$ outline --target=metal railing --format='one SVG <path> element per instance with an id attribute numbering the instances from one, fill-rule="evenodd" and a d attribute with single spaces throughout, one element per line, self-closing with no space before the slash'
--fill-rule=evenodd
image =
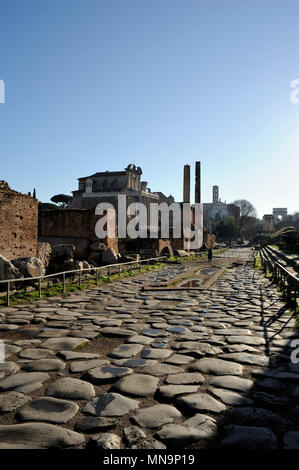
<path id="1" fill-rule="evenodd" d="M 290 272 L 278 262 L 272 259 L 261 250 L 257 250 L 261 261 L 261 264 L 265 274 L 271 273 L 273 278 L 274 282 L 278 283 L 282 288 L 287 300 L 287 303 L 292 306 L 296 311 L 297 307 L 297 300 L 299 296 L 299 278 Z"/>
<path id="2" fill-rule="evenodd" d="M 66 293 L 66 277 L 70 277 L 73 275 L 78 274 L 78 285 L 81 289 L 82 279 L 82 274 L 89 274 L 95 271 L 95 283 L 98 284 L 101 277 L 109 276 L 115 274 L 121 275 L 124 270 L 123 267 L 129 266 L 130 270 L 137 269 L 141 270 L 143 264 L 149 265 L 154 264 L 158 261 L 166 260 L 168 256 L 161 256 L 140 260 L 136 260 L 128 262 L 108 265 L 98 267 L 94 267 L 64 271 L 47 275 L 34 277 L 1 280 L 0 285 L 6 284 L 6 306 L 10 306 L 10 300 L 12 293 L 11 286 L 17 283 L 23 283 L 27 281 L 33 282 L 34 281 L 38 281 L 38 286 L 39 298 L 42 298 L 42 283 L 53 278 L 57 278 L 56 280 L 62 284 L 62 293 Z M 105 275 L 99 276 L 100 271 L 105 271 Z"/>

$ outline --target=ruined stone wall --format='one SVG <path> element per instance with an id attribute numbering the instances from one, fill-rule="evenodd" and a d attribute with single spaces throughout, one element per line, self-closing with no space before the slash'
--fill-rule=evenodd
<path id="1" fill-rule="evenodd" d="M 10 189 L 6 182 L 0 181 L 0 253 L 10 260 L 19 257 L 23 257 L 36 256 L 37 252 L 38 222 L 38 201 L 30 196 L 19 193 Z"/>
<path id="2" fill-rule="evenodd" d="M 95 214 L 93 210 L 60 209 L 62 210 L 43 211 L 41 215 L 41 237 L 77 238 L 80 239 L 88 239 L 91 243 L 95 241 L 100 241 L 105 244 L 107 248 L 112 248 L 118 253 L 118 238 L 112 238 L 101 240 L 98 239 L 95 232 L 95 227 L 97 222 L 101 217 Z"/>

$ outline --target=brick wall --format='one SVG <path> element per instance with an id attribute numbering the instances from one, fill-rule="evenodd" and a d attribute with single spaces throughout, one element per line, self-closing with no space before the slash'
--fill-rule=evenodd
<path id="1" fill-rule="evenodd" d="M 6 182 L 0 181 L 0 253 L 10 260 L 19 257 L 36 256 L 37 250 L 38 214 L 38 201 L 30 196 L 19 193 L 10 189 Z"/>
<path id="2" fill-rule="evenodd" d="M 88 239 L 90 242 L 99 241 L 106 244 L 107 248 L 113 247 L 118 253 L 118 238 L 111 238 L 103 240 L 99 240 L 96 235 L 95 230 L 96 223 L 100 218 L 100 216 L 94 214 L 94 210 L 64 209 L 63 210 L 43 211 L 41 215 L 41 237 L 51 237 L 74 238 Z"/>

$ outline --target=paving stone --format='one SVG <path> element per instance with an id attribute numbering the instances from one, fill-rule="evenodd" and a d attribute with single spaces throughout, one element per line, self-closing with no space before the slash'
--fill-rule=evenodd
<path id="1" fill-rule="evenodd" d="M 270 406 L 275 409 L 281 409 L 288 408 L 292 405 L 289 399 L 280 396 L 276 396 L 268 393 L 262 392 L 256 392 L 253 394 L 253 398 L 259 402 L 262 403 L 267 406 L 267 405 Z"/>
<path id="2" fill-rule="evenodd" d="M 92 437 L 91 442 L 96 448 L 101 449 L 120 449 L 121 445 L 121 439 L 118 435 L 111 433 L 102 433 L 100 434 Z"/>
<path id="3" fill-rule="evenodd" d="M 135 445 L 138 441 L 142 440 L 147 437 L 143 430 L 137 426 L 128 426 L 123 429 L 123 438 L 126 444 L 130 446 Z"/>
<path id="4" fill-rule="evenodd" d="M 209 412 L 213 412 L 218 413 L 224 411 L 226 408 L 226 406 L 205 393 L 197 393 L 186 396 L 177 398 L 176 403 L 180 406 L 186 407 L 197 412 L 202 412 L 200 411 Z"/>
<path id="5" fill-rule="evenodd" d="M 133 370 L 129 368 L 123 367 L 116 367 L 109 365 L 101 367 L 95 368 L 89 370 L 83 375 L 82 379 L 89 381 L 95 385 L 99 385 L 107 383 L 112 383 L 122 377 L 127 375 L 132 374 Z"/>
<path id="6" fill-rule="evenodd" d="M 135 415 L 131 416 L 131 420 L 143 428 L 154 429 L 158 428 L 166 424 L 173 422 L 177 418 L 181 417 L 181 413 L 173 406 L 169 405 L 158 404 L 151 407 L 142 409 L 136 412 Z"/>
<path id="7" fill-rule="evenodd" d="M 78 431 L 87 433 L 91 433 L 107 431 L 113 429 L 117 426 L 118 422 L 118 419 L 99 417 L 84 417 L 79 420 L 76 424 L 75 429 Z"/>
<path id="8" fill-rule="evenodd" d="M 233 344 L 231 345 L 227 345 L 223 347 L 223 351 L 227 353 L 246 352 L 255 353 L 259 353 L 259 351 L 258 349 L 248 345 L 237 344 Z"/>
<path id="9" fill-rule="evenodd" d="M 154 338 L 149 337 L 141 335 L 133 335 L 135 336 L 131 336 L 127 341 L 129 343 L 135 343 L 140 344 L 147 345 L 153 342 L 154 340 Z"/>
<path id="10" fill-rule="evenodd" d="M 77 361 L 71 362 L 69 369 L 71 373 L 79 373 L 87 371 L 91 369 L 98 368 L 106 365 L 109 364 L 109 360 L 105 359 L 90 359 L 92 360 L 82 361 Z"/>
<path id="11" fill-rule="evenodd" d="M 261 337 L 253 336 L 245 336 L 242 335 L 238 336 L 229 336 L 227 339 L 228 343 L 233 344 L 239 343 L 238 344 L 255 346 L 264 345 L 265 343 L 265 339 Z"/>
<path id="12" fill-rule="evenodd" d="M 217 329 L 212 332 L 216 335 L 234 336 L 238 336 L 242 335 L 243 336 L 252 335 L 251 331 L 247 329 L 229 328 L 220 328 L 222 329 Z"/>
<path id="13" fill-rule="evenodd" d="M 254 403 L 251 399 L 244 397 L 238 393 L 221 389 L 218 389 L 213 387 L 209 387 L 208 390 L 210 392 L 215 396 L 220 399 L 227 405 L 248 406 L 252 405 Z"/>
<path id="14" fill-rule="evenodd" d="M 29 372 L 38 372 L 57 371 L 61 371 L 65 369 L 66 364 L 60 360 L 58 359 L 40 359 L 38 360 L 30 361 L 23 366 L 22 369 Z"/>
<path id="15" fill-rule="evenodd" d="M 214 358 L 204 358 L 192 364 L 189 368 L 190 371 L 198 371 L 206 373 L 213 375 L 241 375 L 243 372 L 243 366 L 236 363 Z"/>
<path id="16" fill-rule="evenodd" d="M 75 359 L 96 359 L 100 357 L 101 357 L 101 355 L 96 353 L 90 353 L 71 351 L 60 351 L 57 354 L 65 360 L 68 361 Z"/>
<path id="17" fill-rule="evenodd" d="M 205 380 L 203 376 L 199 373 L 177 373 L 179 374 L 174 374 L 168 375 L 168 377 L 164 381 L 168 384 L 181 385 L 196 384 L 201 384 L 205 382 Z"/>
<path id="18" fill-rule="evenodd" d="M 0 323 L 0 331 L 6 332 L 9 331 L 13 331 L 19 329 L 20 327 L 19 325 L 9 324 Z"/>
<path id="19" fill-rule="evenodd" d="M 114 384 L 113 388 L 117 390 L 130 395 L 144 397 L 149 396 L 154 394 L 158 386 L 159 378 L 148 375 L 140 374 L 132 374 L 119 380 Z"/>
<path id="20" fill-rule="evenodd" d="M 253 386 L 253 381 L 248 379 L 232 376 L 216 376 L 218 377 L 213 377 L 209 382 L 210 385 L 217 387 L 221 387 L 227 389 L 238 391 L 248 392 Z"/>
<path id="21" fill-rule="evenodd" d="M 139 407 L 139 402 L 130 398 L 125 397 L 117 393 L 106 393 L 95 398 L 84 406 L 83 412 L 91 414 L 96 416 L 111 417 L 118 416 L 122 416 Z"/>
<path id="22" fill-rule="evenodd" d="M 283 439 L 283 447 L 286 449 L 299 449 L 299 432 L 297 431 L 291 431 L 284 434 Z"/>
<path id="23" fill-rule="evenodd" d="M 235 361 L 239 363 L 251 365 L 265 366 L 269 366 L 270 361 L 269 357 L 261 355 L 252 354 L 241 352 L 237 353 L 228 353 L 219 355 L 220 358 L 231 360 Z"/>
<path id="24" fill-rule="evenodd" d="M 38 449 L 61 448 L 76 446 L 84 443 L 85 439 L 82 434 L 50 424 L 42 423 L 22 423 L 24 424 L 4 425 L 0 425 L 0 449 Z"/>
<path id="25" fill-rule="evenodd" d="M 175 374 L 181 372 L 181 368 L 179 367 L 174 366 L 165 364 L 149 364 L 151 365 L 147 365 L 142 369 L 142 373 L 157 376 L 162 376 L 171 374 Z"/>
<path id="26" fill-rule="evenodd" d="M 116 337 L 128 337 L 136 335 L 135 331 L 127 329 L 115 327 L 105 327 L 101 329 L 101 334 L 105 336 Z"/>
<path id="27" fill-rule="evenodd" d="M 46 328 L 40 332 L 37 336 L 40 338 L 54 338 L 65 337 L 69 334 L 70 330 L 71 329 L 58 329 Z"/>
<path id="28" fill-rule="evenodd" d="M 95 396 L 95 391 L 93 385 L 88 382 L 79 379 L 67 377 L 58 379 L 57 381 L 50 383 L 46 390 L 45 395 L 51 396 L 56 398 L 60 398 L 78 400 L 89 400 Z"/>
<path id="29" fill-rule="evenodd" d="M 268 377 L 289 382 L 287 381 L 294 382 L 299 382 L 299 374 L 289 372 L 285 372 L 277 370 L 272 370 L 264 368 L 265 369 L 252 369 L 251 373 L 253 377 Z"/>
<path id="30" fill-rule="evenodd" d="M 207 439 L 211 438 L 215 436 L 217 432 L 217 427 L 216 423 L 214 419 L 206 415 L 200 414 L 196 414 L 194 417 L 180 424 L 172 424 L 164 426 L 161 430 L 156 433 L 156 437 L 168 444 L 173 445 L 175 444 L 179 446 L 189 444 L 193 442 L 196 442 L 202 439 Z"/>
<path id="31" fill-rule="evenodd" d="M 190 362 L 194 361 L 194 357 L 186 355 L 180 354 L 173 354 L 173 355 L 164 361 L 164 362 L 168 364 L 179 365 L 189 364 Z"/>
<path id="32" fill-rule="evenodd" d="M 38 389 L 42 386 L 42 382 L 50 378 L 48 374 L 40 372 L 26 372 L 24 373 L 19 373 L 12 376 L 6 378 L 0 382 L 0 391 L 15 391 L 25 393 L 29 393 Z"/>
<path id="33" fill-rule="evenodd" d="M 26 347 L 30 346 L 37 345 L 41 344 L 41 341 L 36 339 L 27 339 L 23 340 L 14 341 L 13 343 L 14 345 L 22 347 Z"/>
<path id="34" fill-rule="evenodd" d="M 152 328 L 154 329 L 147 329 L 142 331 L 143 335 L 155 338 L 156 337 L 165 337 L 170 335 L 170 333 L 165 331 L 165 330 L 160 329 L 156 329 Z"/>
<path id="35" fill-rule="evenodd" d="M 16 373 L 20 370 L 20 368 L 18 364 L 14 362 L 3 362 L 5 363 L 0 363 L 0 379 L 2 379 L 8 376 L 10 376 Z"/>
<path id="36" fill-rule="evenodd" d="M 239 407 L 231 410 L 229 416 L 230 420 L 235 424 L 249 426 L 256 426 L 267 427 L 279 432 L 285 429 L 288 425 L 288 421 L 280 416 L 272 412 L 272 411 L 261 408 L 251 407 Z"/>
<path id="37" fill-rule="evenodd" d="M 141 439 L 129 448 L 136 449 L 147 449 L 151 450 L 156 449 L 166 449 L 166 446 L 161 442 L 151 437 L 146 438 L 142 439 Z"/>
<path id="38" fill-rule="evenodd" d="M 146 361 L 145 359 L 141 359 L 137 358 L 136 359 L 132 358 L 133 359 L 126 359 L 116 360 L 112 361 L 114 365 L 120 366 L 122 367 L 135 368 L 144 366 L 150 362 L 151 361 Z"/>
<path id="39" fill-rule="evenodd" d="M 112 350 L 108 355 L 110 357 L 123 359 L 124 358 L 129 358 L 134 356 L 138 354 L 142 351 L 143 347 L 143 345 L 137 344 L 123 344 Z"/>
<path id="40" fill-rule="evenodd" d="M 11 391 L 13 392 L 10 392 L 4 393 L 0 395 L 0 411 L 1 413 L 14 411 L 14 410 L 27 403 L 32 399 L 28 396 L 22 393 Z"/>
<path id="41" fill-rule="evenodd" d="M 244 449 L 277 449 L 278 447 L 277 437 L 270 429 L 262 427 L 258 427 L 236 426 L 232 425 L 224 428 L 225 430 L 226 436 L 221 443 L 224 447 L 228 447 Z"/>
<path id="42" fill-rule="evenodd" d="M 33 400 L 22 408 L 18 413 L 19 418 L 24 421 L 46 421 L 44 422 L 63 424 L 70 420 L 79 410 L 79 406 L 75 403 L 50 397 L 41 397 Z"/>
<path id="43" fill-rule="evenodd" d="M 55 351 L 66 350 L 73 350 L 76 348 L 80 346 L 80 347 L 88 344 L 89 340 L 85 338 L 76 338 L 66 337 L 63 337 L 59 338 L 50 338 L 40 345 L 41 348 L 50 349 Z"/>
<path id="44" fill-rule="evenodd" d="M 54 354 L 53 351 L 45 349 L 41 349 L 37 348 L 33 349 L 29 348 L 30 349 L 24 349 L 17 355 L 22 358 L 35 360 L 36 359 L 41 359 L 46 358 L 53 355 Z"/>
<path id="45" fill-rule="evenodd" d="M 144 349 L 142 352 L 141 357 L 144 359 L 164 359 L 170 356 L 173 352 L 172 350 L 162 349 Z"/>
<path id="46" fill-rule="evenodd" d="M 159 387 L 158 392 L 161 397 L 165 399 L 170 399 L 174 397 L 179 395 L 183 395 L 197 392 L 199 387 L 198 385 L 166 385 Z"/>

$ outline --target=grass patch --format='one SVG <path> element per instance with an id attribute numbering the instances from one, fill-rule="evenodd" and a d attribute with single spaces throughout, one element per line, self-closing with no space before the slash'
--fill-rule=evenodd
<path id="1" fill-rule="evenodd" d="M 62 283 L 54 283 L 46 287 L 42 287 L 41 296 L 39 295 L 39 291 L 36 290 L 29 292 L 25 288 L 21 291 L 16 292 L 10 296 L 10 306 L 14 306 L 52 297 L 54 297 L 87 289 L 97 287 L 110 282 L 124 278 L 132 277 L 138 274 L 147 272 L 164 267 L 165 263 L 158 262 L 154 264 L 142 266 L 140 269 L 138 267 L 133 270 L 125 270 L 119 273 L 108 274 L 104 276 L 98 277 L 98 283 L 96 283 L 96 273 L 90 279 L 82 279 L 81 283 L 72 281 L 67 283 L 66 281 L 64 293 Z M 7 305 L 6 295 L 0 299 L 0 308 Z"/>

